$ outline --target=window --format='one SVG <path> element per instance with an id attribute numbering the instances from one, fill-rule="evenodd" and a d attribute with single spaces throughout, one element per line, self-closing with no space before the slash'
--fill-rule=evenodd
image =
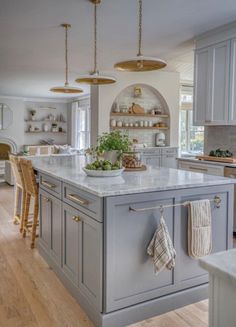
<path id="1" fill-rule="evenodd" d="M 74 142 L 72 142 L 76 148 L 80 150 L 84 150 L 90 147 L 90 137 L 91 115 L 91 111 L 89 103 L 86 101 L 81 100 L 81 101 L 75 103 L 73 108 L 72 111 L 72 124 L 74 128 L 72 128 L 72 139 L 74 139 Z"/>
<path id="2" fill-rule="evenodd" d="M 204 142 L 204 126 L 193 126 L 193 86 L 181 86 L 180 107 L 180 147 L 182 153 L 186 153 L 195 154 L 203 152 Z"/>

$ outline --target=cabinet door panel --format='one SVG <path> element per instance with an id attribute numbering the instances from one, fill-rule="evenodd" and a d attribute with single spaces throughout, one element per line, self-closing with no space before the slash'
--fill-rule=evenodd
<path id="1" fill-rule="evenodd" d="M 51 197 L 51 208 L 52 212 L 51 223 L 51 249 L 52 255 L 57 264 L 61 266 L 62 260 L 62 221 L 61 217 L 62 213 L 61 201 L 53 197 Z"/>
<path id="2" fill-rule="evenodd" d="M 160 213 L 156 210 L 137 213 L 129 211 L 130 206 L 137 208 L 151 207 L 162 204 L 173 204 L 173 199 L 169 198 L 151 200 L 154 196 L 149 194 L 140 196 L 138 200 L 128 196 L 109 199 L 107 215 L 109 219 L 106 220 L 105 232 L 106 256 L 107 260 L 106 265 L 106 280 L 107 286 L 105 310 L 108 312 L 161 296 L 171 291 L 174 283 L 173 275 L 173 271 L 165 270 L 156 276 L 154 273 L 153 261 L 147 254 L 147 247 L 153 236 L 160 218 Z M 166 221 L 172 240 L 174 239 L 174 219 L 173 208 L 169 208 L 165 210 Z"/>
<path id="3" fill-rule="evenodd" d="M 194 111 L 194 123 L 197 125 L 204 125 L 206 120 L 206 119 L 210 120 L 209 113 L 209 87 L 210 67 L 209 60 L 210 52 L 210 48 L 204 48 L 206 49 L 196 50 L 195 55 L 195 63 L 194 86 L 195 84 L 194 93 L 194 101 L 193 105 Z"/>
<path id="4" fill-rule="evenodd" d="M 161 166 L 161 157 L 159 156 L 146 156 L 144 155 L 142 159 L 144 163 L 145 164 L 153 167 L 157 167 L 157 168 Z"/>
<path id="5" fill-rule="evenodd" d="M 200 278 L 207 281 L 207 272 L 199 266 L 198 260 L 194 259 L 188 256 L 187 245 L 187 237 L 188 215 L 188 211 L 186 207 L 180 207 L 180 220 L 181 218 L 180 227 L 180 247 L 178 250 L 178 263 L 181 263 L 178 266 L 179 281 L 187 287 L 191 285 L 198 284 Z M 212 211 L 212 233 L 213 247 L 212 252 L 217 252 L 222 251 L 227 249 L 227 232 L 228 224 L 226 223 L 227 211 L 227 193 L 220 193 L 218 194 L 207 194 L 191 196 L 185 196 L 181 197 L 180 201 L 181 203 L 189 201 L 204 199 L 213 199 L 215 195 L 219 196 L 222 200 L 220 208 L 214 207 L 214 202 L 211 203 Z M 185 269 L 181 269 L 182 266 Z"/>
<path id="6" fill-rule="evenodd" d="M 230 123 L 236 124 L 236 39 L 233 39 L 231 42 L 231 66 L 230 85 L 230 111 L 229 109 L 230 115 Z"/>
<path id="7" fill-rule="evenodd" d="M 68 278 L 71 282 L 78 286 L 78 281 L 79 259 L 79 223 L 74 220 L 73 218 L 78 215 L 78 211 L 66 205 L 63 205 L 63 243 L 63 264 L 62 264 L 64 272 Z"/>
<path id="8" fill-rule="evenodd" d="M 211 116 L 210 118 L 212 123 L 227 123 L 229 116 L 229 92 L 230 56 L 230 41 L 226 41 L 228 42 L 223 42 L 216 45 L 212 47 L 211 51 L 212 63 L 212 73 L 210 79 L 211 83 L 210 85 L 211 93 L 210 104 Z"/>
<path id="9" fill-rule="evenodd" d="M 44 247 L 48 250 L 50 250 L 51 238 L 51 214 L 52 216 L 51 207 L 51 203 L 50 198 L 46 192 L 42 191 L 40 191 L 39 198 L 39 203 L 40 213 L 39 217 L 40 217 L 39 221 L 40 231 L 40 241 Z"/>
<path id="10" fill-rule="evenodd" d="M 175 168 L 175 169 L 177 168 L 177 164 L 176 155 L 163 155 L 162 158 L 162 162 L 161 166 L 163 167 L 170 168 Z"/>
<path id="11" fill-rule="evenodd" d="M 79 289 L 89 300 L 92 303 L 97 307 L 100 312 L 102 312 L 102 273 L 103 261 L 102 257 L 103 253 L 103 240 L 102 236 L 103 232 L 103 224 L 96 221 L 85 215 L 81 213 L 80 215 L 81 219 L 80 225 L 79 248 Z"/>

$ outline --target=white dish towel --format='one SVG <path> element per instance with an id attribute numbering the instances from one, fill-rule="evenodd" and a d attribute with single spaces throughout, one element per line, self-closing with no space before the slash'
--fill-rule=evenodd
<path id="1" fill-rule="evenodd" d="M 175 262 L 176 252 L 174 248 L 169 234 L 168 229 L 165 223 L 163 216 L 161 216 L 159 225 L 147 249 L 147 253 L 153 258 L 154 270 L 155 274 L 157 274 L 163 270 L 165 267 L 169 270 L 173 269 L 175 265 Z"/>
<path id="2" fill-rule="evenodd" d="M 201 200 L 197 201 L 192 201 L 188 203 L 188 252 L 189 256 L 195 259 L 205 256 L 211 253 L 212 247 L 212 229 L 211 206 L 209 200 Z"/>

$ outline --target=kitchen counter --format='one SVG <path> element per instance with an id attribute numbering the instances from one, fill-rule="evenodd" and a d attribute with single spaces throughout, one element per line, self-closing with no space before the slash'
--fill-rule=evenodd
<path id="1" fill-rule="evenodd" d="M 179 161 L 183 161 L 196 163 L 212 165 L 218 166 L 229 167 L 233 167 L 231 168 L 235 167 L 236 169 L 236 164 L 232 164 L 219 162 L 203 160 L 200 160 L 194 157 L 193 158 L 185 157 L 187 158 L 183 157 L 178 157 L 177 160 Z"/>
<path id="2" fill-rule="evenodd" d="M 202 268 L 206 269 L 209 273 L 209 327 L 219 327 L 224 326 L 231 327 L 235 327 L 236 315 L 235 309 L 236 297 L 236 249 L 231 250 L 217 253 L 206 257 L 200 260 L 200 264 Z"/>
<path id="3" fill-rule="evenodd" d="M 236 248 L 231 250 L 217 253 L 206 257 L 200 260 L 200 265 L 210 273 L 210 274 L 215 275 L 228 281 L 236 286 Z"/>
<path id="4" fill-rule="evenodd" d="M 233 204 L 234 180 L 197 173 L 165 168 L 156 169 L 149 167 L 145 172 L 124 172 L 121 177 L 107 178 L 97 178 L 87 177 L 81 168 L 85 165 L 85 157 L 72 157 L 68 158 L 33 158 L 33 165 L 39 175 L 39 219 L 40 231 L 37 245 L 40 253 L 68 290 L 80 304 L 96 327 L 123 327 L 178 308 L 207 298 L 208 275 L 199 265 L 198 260 L 194 260 L 188 256 L 187 232 L 188 228 L 188 209 L 181 204 L 190 201 L 205 199 L 211 200 L 213 252 L 223 251 L 232 247 Z M 156 276 L 154 272 L 153 259 L 147 255 L 147 248 L 157 228 L 161 215 L 159 207 L 164 206 L 164 215 L 167 227 L 177 253 L 174 271 L 165 269 Z M 219 207 L 215 202 L 216 197 L 221 199 Z"/>
<path id="5" fill-rule="evenodd" d="M 109 196 L 130 194 L 178 189 L 193 188 L 205 186 L 221 185 L 235 183 L 235 180 L 227 179 L 220 177 L 214 177 L 198 173 L 166 168 L 158 168 L 148 167 L 147 171 L 141 172 L 124 172 L 122 176 L 110 178 L 95 178 L 86 176 L 82 169 L 85 165 L 85 158 L 80 156 L 69 157 L 57 158 L 53 157 L 49 158 L 34 158 L 32 161 L 35 169 L 42 173 L 49 175 L 83 190 L 91 193 L 100 197 Z"/>

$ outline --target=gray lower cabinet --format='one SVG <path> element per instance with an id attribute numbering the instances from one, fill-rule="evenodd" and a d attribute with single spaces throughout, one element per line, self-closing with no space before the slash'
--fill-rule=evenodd
<path id="1" fill-rule="evenodd" d="M 40 241 L 42 245 L 50 254 L 55 263 L 59 266 L 61 266 L 61 255 L 62 251 L 61 234 L 61 207 L 62 209 L 61 201 L 49 193 L 41 189 L 39 195 L 40 222 Z"/>
<path id="2" fill-rule="evenodd" d="M 102 263 L 103 265 L 102 254 L 103 245 L 102 240 L 102 224 L 89 217 L 78 210 L 66 204 L 63 204 L 62 223 L 63 260 L 62 267 L 64 273 L 69 281 L 73 283 L 80 293 L 84 295 L 88 301 L 92 303 L 101 313 L 102 310 Z"/>
<path id="3" fill-rule="evenodd" d="M 187 251 L 187 207 L 178 207 L 165 209 L 164 216 L 177 253 L 175 270 L 171 271 L 165 270 L 156 276 L 154 273 L 152 261 L 146 252 L 147 247 L 157 227 L 160 216 L 159 210 L 150 210 L 139 212 L 135 212 L 128 210 L 131 207 L 136 209 L 154 207 L 160 205 L 164 205 L 202 199 L 213 199 L 217 195 L 221 197 L 222 201 L 222 205 L 218 208 L 214 207 L 214 202 L 212 202 L 212 208 L 213 252 L 222 250 L 226 250 L 229 246 L 228 241 L 229 237 L 228 230 L 232 230 L 231 223 L 227 224 L 225 218 L 232 214 L 228 212 L 228 194 L 223 187 L 215 189 L 214 194 L 210 188 L 202 188 L 191 191 L 191 197 L 188 190 L 179 190 L 177 197 L 175 192 L 170 191 L 108 198 L 106 203 L 107 215 L 110 218 L 106 220 L 105 234 L 106 254 L 106 279 L 105 312 L 110 312 L 117 310 L 181 290 L 203 284 L 208 282 L 208 278 L 206 273 L 203 269 L 199 267 L 198 261 L 189 257 Z"/>

